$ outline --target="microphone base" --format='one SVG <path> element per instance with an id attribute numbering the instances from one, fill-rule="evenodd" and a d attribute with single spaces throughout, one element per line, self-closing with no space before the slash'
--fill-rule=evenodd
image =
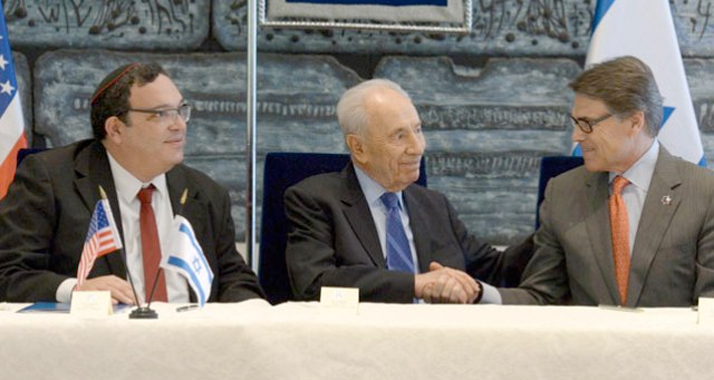
<path id="1" fill-rule="evenodd" d="M 131 312 L 129 316 L 129 319 L 158 319 L 158 313 L 152 309 L 148 307 L 142 306 L 143 307 L 138 307 Z"/>

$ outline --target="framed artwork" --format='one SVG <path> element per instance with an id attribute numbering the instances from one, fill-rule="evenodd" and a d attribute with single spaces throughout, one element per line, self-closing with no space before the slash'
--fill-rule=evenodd
<path id="1" fill-rule="evenodd" d="M 368 29 L 405 32 L 420 31 L 452 33 L 467 33 L 471 31 L 472 19 L 472 0 L 259 0 L 259 20 L 261 25 L 272 27 L 321 28 Z"/>

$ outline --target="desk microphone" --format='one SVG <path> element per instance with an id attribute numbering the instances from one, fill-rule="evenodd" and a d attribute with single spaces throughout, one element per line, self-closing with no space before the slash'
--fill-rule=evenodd
<path id="1" fill-rule="evenodd" d="M 152 287 L 152 289 L 149 295 L 146 306 L 139 306 L 133 310 L 129 317 L 131 319 L 158 319 L 158 313 L 150 308 L 151 303 L 155 292 L 157 288 L 159 278 L 162 273 L 163 268 L 159 265 Z M 179 215 L 182 213 L 184 204 L 186 203 L 188 193 L 186 188 L 185 188 L 180 199 L 180 204 Z M 137 305 L 139 305 L 137 295 L 132 281 L 130 282 Z M 128 265 L 127 267 L 127 274 L 128 272 Z M 130 274 L 129 277 L 131 279 Z"/>
<path id="2" fill-rule="evenodd" d="M 130 313 L 129 318 L 132 319 L 158 319 L 158 313 L 154 310 L 150 308 L 150 304 L 154 294 L 158 280 L 158 273 L 155 279 L 152 290 L 150 294 L 148 302 L 146 306 L 142 306 L 139 302 L 138 296 L 133 283 L 132 277 L 129 271 L 128 264 L 126 268 L 127 272 L 127 275 L 129 278 L 130 285 L 132 289 L 137 307 Z M 161 267 L 159 267 L 159 272 L 160 274 Z"/>

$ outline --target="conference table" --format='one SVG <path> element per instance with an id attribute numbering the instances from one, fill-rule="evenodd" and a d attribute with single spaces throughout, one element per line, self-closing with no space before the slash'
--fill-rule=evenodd
<path id="1" fill-rule="evenodd" d="M 628 379 L 714 379 L 714 327 L 697 324 L 697 312 L 687 308 L 625 309 L 595 307 L 434 305 L 420 304 L 409 305 L 361 304 L 356 309 L 329 307 L 316 303 L 291 302 L 273 306 L 263 301 L 255 300 L 236 304 L 208 304 L 205 308 L 176 313 L 176 304 L 154 304 L 160 318 L 153 320 L 130 320 L 126 311 L 104 317 L 87 318 L 64 313 L 15 313 L 21 304 L 0 304 L 0 379 L 338 379 Z"/>

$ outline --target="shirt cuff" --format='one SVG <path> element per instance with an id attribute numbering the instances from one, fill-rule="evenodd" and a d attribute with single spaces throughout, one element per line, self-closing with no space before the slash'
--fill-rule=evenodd
<path id="1" fill-rule="evenodd" d="M 493 286 L 484 282 L 480 282 L 482 289 L 483 294 L 481 299 L 477 304 L 502 304 L 502 299 L 500 294 L 497 289 Z"/>
<path id="2" fill-rule="evenodd" d="M 73 290 L 77 283 L 77 278 L 68 278 L 60 284 L 60 285 L 57 289 L 56 294 L 56 298 L 58 302 L 63 303 L 70 303 L 71 301 L 72 290 Z"/>

